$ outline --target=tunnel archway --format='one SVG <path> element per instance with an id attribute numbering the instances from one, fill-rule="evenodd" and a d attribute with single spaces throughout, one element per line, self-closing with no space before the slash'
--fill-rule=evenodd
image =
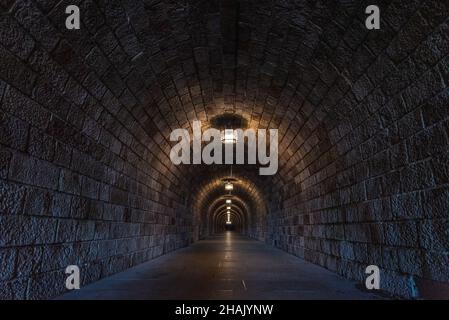
<path id="1" fill-rule="evenodd" d="M 81 30 L 65 29 L 65 1 L 8 1 L 0 3 L 1 14 L 0 31 L 0 255 L 10 268 L 2 270 L 0 279 L 5 297 L 34 299 L 54 296 L 63 292 L 64 268 L 70 264 L 81 264 L 86 284 L 190 244 L 222 229 L 223 180 L 228 174 L 224 167 L 178 166 L 170 162 L 170 133 L 179 127 L 192 131 L 193 120 L 201 120 L 204 129 L 211 127 L 211 119 L 229 113 L 244 119 L 249 129 L 279 129 L 279 170 L 275 176 L 261 177 L 253 167 L 236 168 L 235 208 L 232 212 L 240 232 L 352 279 L 363 280 L 365 265 L 378 264 L 386 276 L 385 291 L 404 297 L 415 297 L 429 286 L 446 287 L 449 282 L 448 259 L 448 110 L 448 4 L 443 1 L 420 1 L 378 0 L 382 15 L 382 29 L 371 33 L 364 27 L 365 1 L 297 1 L 211 0 L 209 1 L 78 1 L 83 14 Z"/>
<path id="2" fill-rule="evenodd" d="M 251 174 L 252 171 L 257 172 L 257 168 L 236 169 L 232 177 L 228 175 L 230 166 L 218 166 L 207 168 L 203 168 L 202 176 L 206 177 L 197 176 L 196 182 L 192 184 L 197 191 L 192 193 L 192 211 L 199 229 L 199 233 L 198 238 L 210 235 L 217 231 L 217 226 L 216 215 L 226 212 L 226 208 L 230 207 L 231 213 L 239 217 L 240 224 L 239 231 L 254 238 L 264 239 L 264 233 L 263 229 L 266 223 L 267 207 L 263 189 L 255 183 L 262 180 L 255 174 Z M 232 178 L 233 188 L 232 192 L 225 190 L 225 182 L 229 181 Z M 226 199 L 232 201 L 232 203 L 226 203 Z"/>

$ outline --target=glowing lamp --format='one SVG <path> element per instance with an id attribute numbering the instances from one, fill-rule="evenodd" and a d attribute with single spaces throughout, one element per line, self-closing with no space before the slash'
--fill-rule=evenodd
<path id="1" fill-rule="evenodd" d="M 225 190 L 231 191 L 232 189 L 233 191 L 233 184 L 230 182 L 226 182 L 225 185 Z"/>
<path id="2" fill-rule="evenodd" d="M 226 144 L 229 144 L 236 143 L 237 140 L 233 129 L 225 129 L 222 135 L 222 142 Z"/>

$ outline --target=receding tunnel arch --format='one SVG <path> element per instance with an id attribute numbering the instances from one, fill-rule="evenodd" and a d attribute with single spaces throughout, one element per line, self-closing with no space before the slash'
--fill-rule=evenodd
<path id="1" fill-rule="evenodd" d="M 238 231 L 244 234 L 248 234 L 249 226 L 251 222 L 250 217 L 251 212 L 248 212 L 245 207 L 241 208 L 239 205 L 239 200 L 237 197 L 233 197 L 234 201 L 230 207 L 232 209 L 225 209 L 230 204 L 224 204 L 216 206 L 214 202 L 211 207 L 211 211 L 208 216 L 209 224 L 209 229 L 211 233 L 222 232 L 225 228 L 227 213 L 229 211 L 232 218 L 238 218 L 239 225 L 237 231 Z M 226 198 L 219 198 L 216 202 L 224 202 Z M 236 219 L 232 219 L 232 221 L 236 221 Z"/>
<path id="2" fill-rule="evenodd" d="M 192 191 L 191 204 L 192 211 L 197 228 L 198 238 L 210 235 L 214 232 L 215 226 L 214 216 L 219 210 L 228 206 L 226 200 L 231 199 L 232 203 L 230 206 L 239 213 L 242 223 L 241 230 L 243 233 L 253 237 L 262 239 L 264 236 L 268 204 L 265 199 L 263 185 L 259 186 L 256 184 L 262 180 L 269 180 L 270 178 L 263 179 L 255 174 L 251 174 L 251 172 L 257 172 L 257 168 L 253 167 L 244 169 L 235 166 L 232 178 L 233 188 L 232 192 L 225 190 L 225 184 L 231 177 L 226 171 L 230 170 L 230 166 L 222 165 L 208 167 L 203 169 L 203 173 L 193 184 L 195 191 Z"/>
<path id="3" fill-rule="evenodd" d="M 216 220 L 218 216 L 225 215 L 229 212 L 231 216 L 232 217 L 233 217 L 237 216 L 241 222 L 242 224 L 242 232 L 246 232 L 246 226 L 249 222 L 248 216 L 246 210 L 242 209 L 234 202 L 232 206 L 228 206 L 231 208 L 227 209 L 228 205 L 226 204 L 221 205 L 215 208 L 214 209 L 211 215 L 211 221 L 215 226 L 216 224 Z M 214 232 L 213 228 L 211 232 Z"/>
<path id="4" fill-rule="evenodd" d="M 236 232 L 244 234 L 243 229 L 244 231 L 244 222 L 242 218 L 242 216 L 235 212 L 231 212 L 230 215 L 230 222 L 229 224 L 227 218 L 227 214 L 225 211 L 219 213 L 214 216 L 214 230 L 215 234 L 219 234 L 229 230 L 236 231 Z"/>

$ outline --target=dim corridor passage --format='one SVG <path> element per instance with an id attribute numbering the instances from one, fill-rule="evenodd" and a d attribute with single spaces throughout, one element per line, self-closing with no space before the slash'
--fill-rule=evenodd
<path id="1" fill-rule="evenodd" d="M 378 299 L 382 297 L 371 293 L 363 292 L 356 287 L 356 282 L 344 279 L 334 273 L 258 241 L 254 240 L 231 231 L 227 232 L 199 241 L 193 245 L 162 256 L 122 272 L 93 283 L 79 290 L 75 290 L 58 298 L 61 299 Z"/>

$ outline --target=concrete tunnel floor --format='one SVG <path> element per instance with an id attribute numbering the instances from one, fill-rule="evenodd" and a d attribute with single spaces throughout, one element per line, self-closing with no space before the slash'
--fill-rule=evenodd
<path id="1" fill-rule="evenodd" d="M 202 240 L 190 246 L 167 254 L 91 284 L 56 298 L 65 300 L 78 299 L 134 299 L 138 300 L 157 299 L 264 299 L 270 300 L 287 299 L 383 299 L 380 295 L 358 289 L 357 282 L 345 279 L 328 270 L 260 242 L 233 232 L 228 232 Z"/>

